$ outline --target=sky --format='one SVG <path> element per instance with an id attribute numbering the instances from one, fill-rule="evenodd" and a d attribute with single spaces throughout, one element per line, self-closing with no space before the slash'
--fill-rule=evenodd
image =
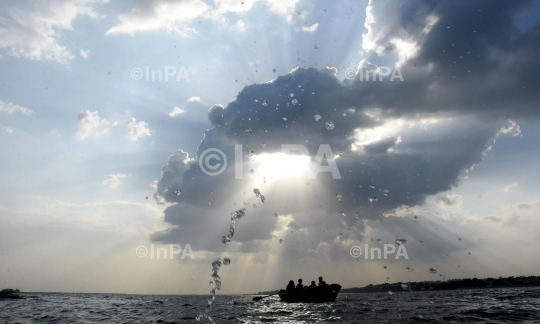
<path id="1" fill-rule="evenodd" d="M 208 294 L 213 260 L 230 258 L 232 264 L 221 267 L 222 294 L 250 293 L 284 288 L 289 279 L 315 280 L 319 276 L 348 288 L 388 282 L 538 275 L 540 188 L 540 96 L 537 90 L 540 83 L 540 1 L 522 0 L 494 2 L 486 0 L 449 2 L 440 0 L 328 1 L 288 0 L 175 0 L 165 1 L 49 0 L 45 1 L 2 1 L 0 12 L 0 287 L 39 292 L 88 292 L 153 294 Z M 352 247 L 382 248 L 402 239 L 409 259 L 367 259 L 350 255 Z M 231 229 L 231 213 L 245 208 L 245 215 L 237 220 L 229 245 L 221 242 Z M 169 249 L 180 244 L 181 252 L 152 258 L 151 249 Z M 310 171 L 321 161 L 326 170 L 312 177 Z M 297 151 L 285 154 L 282 145 L 295 145 Z"/>

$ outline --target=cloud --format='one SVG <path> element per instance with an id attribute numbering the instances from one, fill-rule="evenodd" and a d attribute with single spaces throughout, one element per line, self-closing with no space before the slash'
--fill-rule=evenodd
<path id="1" fill-rule="evenodd" d="M 238 20 L 235 25 L 239 31 L 244 32 L 246 31 L 245 27 L 245 23 L 241 20 Z"/>
<path id="2" fill-rule="evenodd" d="M 155 0 L 138 3 L 141 5 L 136 7 L 129 13 L 123 14 L 118 17 L 119 23 L 107 31 L 107 34 L 126 34 L 133 35 L 138 32 L 142 32 L 163 30 L 169 33 L 173 32 L 183 37 L 188 37 L 198 33 L 196 29 L 188 25 L 203 13 L 209 10 L 210 6 L 199 0 L 190 0 L 168 1 L 166 2 Z"/>
<path id="3" fill-rule="evenodd" d="M 499 223 L 502 222 L 502 219 L 498 217 L 494 216 L 486 216 L 484 217 L 474 216 L 466 219 L 465 219 L 464 223 L 467 224 L 481 222 Z"/>
<path id="4" fill-rule="evenodd" d="M 239 1 L 223 0 L 215 1 L 214 7 L 200 0 L 176 0 L 164 2 L 157 0 L 150 1 L 141 2 L 129 13 L 122 14 L 118 17 L 119 23 L 108 30 L 106 34 L 126 34 L 133 35 L 138 32 L 165 31 L 169 33 L 175 33 L 182 37 L 191 37 L 200 33 L 199 31 L 191 25 L 194 20 L 202 18 L 227 25 L 229 20 L 226 15 L 230 13 L 241 14 L 250 10 L 256 1 L 245 1 L 245 3 Z M 257 0 L 266 4 L 270 12 L 286 17 L 290 21 L 295 8 L 299 0 Z M 245 31 L 245 23 L 240 19 L 235 22 L 235 28 L 242 32 Z"/>
<path id="5" fill-rule="evenodd" d="M 520 127 L 516 122 L 512 120 L 507 120 L 509 121 L 510 125 L 506 127 L 502 127 L 497 134 L 497 136 L 509 136 L 516 137 L 521 135 L 521 131 Z"/>
<path id="6" fill-rule="evenodd" d="M 107 186 L 112 189 L 116 189 L 122 182 L 122 178 L 123 179 L 132 175 L 130 174 L 123 174 L 117 173 L 119 174 L 108 174 L 104 176 L 103 184 Z"/>
<path id="7" fill-rule="evenodd" d="M 10 114 L 16 111 L 24 114 L 28 116 L 32 114 L 32 110 L 29 109 L 12 103 L 13 102 L 6 103 L 2 101 L 0 101 L 0 112 Z"/>
<path id="8" fill-rule="evenodd" d="M 132 141 L 136 141 L 140 138 L 151 136 L 151 132 L 149 128 L 148 129 L 148 124 L 144 121 L 137 122 L 135 118 L 132 118 L 130 122 L 127 125 L 129 129 L 129 133 L 127 137 L 128 139 Z"/>
<path id="9" fill-rule="evenodd" d="M 197 113 L 206 112 L 208 108 L 200 102 L 200 97 L 190 97 L 188 100 L 187 98 L 184 108 L 176 107 L 174 107 L 172 111 L 168 114 L 170 117 L 174 117 L 181 114 L 185 113 L 189 110 L 190 114 Z"/>
<path id="10" fill-rule="evenodd" d="M 92 52 L 89 50 L 82 50 L 81 48 L 80 52 L 80 56 L 83 58 L 87 59 L 90 56 L 88 55 Z"/>
<path id="11" fill-rule="evenodd" d="M 73 30 L 72 22 L 79 16 L 85 16 L 95 19 L 101 19 L 100 15 L 94 11 L 93 6 L 98 3 L 104 3 L 108 0 L 77 0 L 75 1 L 47 1 L 33 3 L 31 9 L 24 8 L 17 3 L 7 10 L 7 14 L 0 17 L 0 48 L 6 50 L 10 56 L 27 58 L 33 60 L 50 60 L 65 64 L 69 62 L 75 57 L 66 46 L 61 45 L 59 41 L 61 31 Z"/>
<path id="12" fill-rule="evenodd" d="M 302 25 L 302 30 L 305 32 L 311 33 L 316 31 L 318 28 L 318 23 L 316 23 L 309 27 L 303 26 Z"/>
<path id="13" fill-rule="evenodd" d="M 157 220 L 162 214 L 161 210 L 148 204 L 125 201 L 95 202 L 77 204 L 60 201 L 44 197 L 32 196 L 25 207 L 19 210 L 12 210 L 0 205 L 0 219 L 1 227 L 12 226 L 19 226 L 27 230 L 28 226 L 34 226 L 38 225 L 41 230 L 49 228 L 56 228 L 85 229 L 94 231 L 103 231 L 111 233 L 132 232 L 148 233 L 148 228 L 160 226 Z"/>
<path id="14" fill-rule="evenodd" d="M 516 207 L 516 208 L 521 209 L 530 209 L 531 207 L 531 205 L 524 203 L 519 203 L 521 204 L 517 204 Z"/>
<path id="15" fill-rule="evenodd" d="M 458 203 L 462 196 L 455 194 L 451 194 L 453 195 L 439 196 L 437 198 L 438 202 L 439 200 L 439 205 L 444 207 L 445 206 L 450 206 L 454 205 Z"/>
<path id="16" fill-rule="evenodd" d="M 315 250 L 323 242 L 331 247 L 326 253 L 341 246 L 341 240 L 335 241 L 336 237 L 362 241 L 365 229 L 364 220 L 379 219 L 379 215 L 405 205 L 422 204 L 428 196 L 448 190 L 457 183 L 459 174 L 482 160 L 485 144 L 493 139 L 499 127 L 498 123 L 484 125 L 481 119 L 456 116 L 449 118 L 431 116 L 433 128 L 408 117 L 381 117 L 356 98 L 354 85 L 342 84 L 335 76 L 334 70 L 297 69 L 271 82 L 246 86 L 227 107 L 216 105 L 207 114 L 214 127 L 207 131 L 194 160 L 188 160 L 187 154 L 177 151 L 164 167 L 154 197 L 159 203 L 167 202 L 175 204 L 165 209 L 165 221 L 171 224 L 171 230 L 154 234 L 153 239 L 164 243 L 173 241 L 175 237 L 191 238 L 195 241 L 195 234 L 208 230 L 208 224 L 213 224 L 208 242 L 199 241 L 198 250 L 220 251 L 225 248 L 218 239 L 227 233 L 229 224 L 222 217 L 223 209 L 231 211 L 246 207 L 249 215 L 237 222 L 237 231 L 232 249 L 236 251 L 250 250 L 256 242 L 270 240 L 272 235 L 283 237 L 293 229 L 298 241 L 305 236 L 302 248 Z M 337 161 L 343 180 L 335 181 L 328 176 L 320 175 L 317 181 L 300 178 L 293 183 L 276 180 L 265 174 L 255 175 L 255 179 L 236 180 L 234 175 L 235 147 L 240 142 L 244 148 L 244 155 L 253 149 L 255 157 L 280 152 L 282 144 L 304 144 L 313 160 L 321 144 L 329 144 L 335 154 L 342 153 Z M 202 172 L 198 159 L 205 150 L 218 147 L 231 162 L 222 174 L 213 178 Z M 401 134 L 385 139 L 372 134 L 362 140 L 364 150 L 354 150 L 358 132 L 375 130 L 383 134 Z M 290 214 L 291 223 L 286 223 L 271 216 L 274 212 Z M 256 199 L 252 189 L 258 187 L 267 198 L 264 204 Z M 249 158 L 244 158 L 245 174 L 249 174 Z M 332 131 L 325 127 L 326 121 L 332 121 L 335 127 Z M 369 205 L 368 198 L 378 196 L 378 202 Z M 338 191 L 344 195 L 342 204 L 336 198 Z M 263 169 L 254 164 L 255 174 Z M 316 113 L 323 117 L 318 122 L 314 118 Z M 253 131 L 248 135 L 244 132 L 247 128 Z M 387 197 L 382 190 L 390 190 Z M 265 99 L 269 106 L 261 105 Z M 328 229 L 321 238 L 323 228 Z"/>
<path id="17" fill-rule="evenodd" d="M 161 169 L 162 181 L 155 180 L 150 186 L 155 190 L 153 197 L 158 204 L 162 204 L 166 202 L 165 196 L 178 195 L 175 190 L 179 190 L 181 184 L 183 180 L 183 174 L 187 171 L 194 160 L 189 158 L 189 154 L 181 150 L 177 150 L 175 153 L 168 157 L 168 161 Z"/>
<path id="18" fill-rule="evenodd" d="M 5 133 L 10 134 L 14 133 L 15 129 L 8 127 L 6 127 L 2 125 L 0 125 L 0 127 Z"/>
<path id="19" fill-rule="evenodd" d="M 116 126 L 116 122 L 111 125 L 111 122 L 107 120 L 100 117 L 97 111 L 92 112 L 88 110 L 81 110 L 78 115 L 78 127 L 77 131 L 74 136 L 77 140 L 85 140 L 90 137 L 97 137 L 106 134 L 110 129 L 112 127 Z"/>
<path id="20" fill-rule="evenodd" d="M 369 28 L 363 39 L 364 51 L 385 55 L 397 62 L 405 81 L 390 81 L 390 76 L 381 76 L 382 81 L 338 80 L 338 69 L 330 67 L 321 70 L 298 68 L 269 82 L 246 86 L 228 105 L 214 105 L 207 113 L 213 128 L 206 131 L 193 161 L 181 151 L 162 168 L 162 176 L 157 182 L 154 197 L 157 201 L 171 203 L 164 211 L 169 230 L 157 232 L 151 237 L 156 242 L 171 243 L 179 237 L 197 242 L 197 250 L 266 253 L 265 246 L 273 243 L 273 236 L 284 239 L 285 248 L 278 253 L 281 260 L 304 260 L 315 255 L 319 258 L 351 258 L 345 248 L 349 241 L 363 242 L 370 231 L 381 222 L 383 227 L 410 221 L 413 228 L 417 225 L 412 217 L 392 216 L 392 211 L 424 204 L 428 197 L 435 197 L 457 186 L 475 165 L 482 162 L 501 129 L 507 127 L 509 121 L 540 117 L 537 104 L 540 99 L 533 86 L 540 86 L 540 78 L 529 70 L 538 60 L 529 53 L 540 51 L 540 47 L 534 40 L 538 32 L 533 28 L 519 31 L 512 20 L 526 2 L 507 2 L 494 15 L 488 1 L 465 3 L 458 6 L 442 1 L 417 0 L 409 3 L 398 1 L 370 2 L 366 23 Z M 321 144 L 330 145 L 342 178 L 335 181 L 328 173 L 319 175 L 315 181 L 306 177 L 302 166 L 287 170 L 297 178 L 279 180 L 275 175 L 283 172 L 264 165 L 265 157 L 281 151 L 281 144 L 302 144 L 307 148 L 309 161 L 313 162 Z M 221 175 L 209 176 L 203 170 L 206 159 L 201 155 L 209 149 L 220 149 L 228 163 Z M 236 231 L 231 245 L 223 245 L 219 239 L 229 231 L 230 219 L 223 214 L 246 207 L 247 215 L 236 222 Z M 242 179 L 236 179 L 237 155 L 235 145 L 242 145 Z M 459 204 L 459 196 L 447 195 L 438 200 L 444 205 Z M 362 60 L 358 66 L 375 70 L 378 79 L 381 69 L 376 65 Z M 394 239 L 401 227 L 395 226 L 395 232 L 386 231 L 387 239 Z M 255 187 L 267 198 L 264 203 L 254 195 Z M 492 216 L 481 219 L 490 222 L 504 222 L 501 218 Z M 415 234 L 438 237 L 427 228 Z M 327 129 L 326 122 L 332 122 L 335 128 Z M 488 20 L 491 27 L 480 29 Z M 444 247 L 437 247 L 435 252 L 446 251 Z M 466 17 L 455 24 L 456 17 Z M 342 203 L 335 197 L 342 194 Z M 202 232 L 208 237 L 199 239 Z M 479 18 L 478 9 L 484 10 Z"/>
<path id="21" fill-rule="evenodd" d="M 170 117 L 174 117 L 180 114 L 182 114 L 186 112 L 178 107 L 174 107 L 172 111 L 168 114 Z"/>
<path id="22" fill-rule="evenodd" d="M 516 226 L 520 220 L 524 220 L 523 216 L 515 213 L 509 213 L 499 217 L 495 216 L 487 216 L 483 217 L 477 216 L 466 218 L 464 222 L 466 224 L 477 223 L 481 222 L 494 224 L 497 226 L 501 226 L 505 227 L 510 226 Z"/>
<path id="23" fill-rule="evenodd" d="M 514 189 L 519 185 L 517 184 L 519 183 L 515 182 L 509 185 L 504 188 L 503 189 L 502 191 L 506 193 L 507 193 L 513 189 Z"/>
<path id="24" fill-rule="evenodd" d="M 60 132 L 56 129 L 53 129 L 47 132 L 47 133 L 57 138 L 60 138 L 61 136 Z"/>
<path id="25" fill-rule="evenodd" d="M 381 140 L 377 142 L 362 146 L 362 148 L 366 154 L 385 154 L 389 151 L 390 151 L 395 147 L 401 142 L 401 137 L 397 137 L 395 138 L 389 138 Z"/>

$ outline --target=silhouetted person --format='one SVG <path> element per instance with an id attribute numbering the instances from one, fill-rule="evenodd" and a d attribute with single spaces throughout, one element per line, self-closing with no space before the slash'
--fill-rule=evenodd
<path id="1" fill-rule="evenodd" d="M 319 286 L 324 285 L 326 285 L 326 282 L 322 280 L 324 279 L 321 277 L 318 278 L 319 284 Z"/>
<path id="2" fill-rule="evenodd" d="M 286 292 L 290 293 L 295 291 L 295 285 L 293 280 L 290 280 L 286 288 Z"/>
<path id="3" fill-rule="evenodd" d="M 302 279 L 298 279 L 298 283 L 299 282 L 297 286 L 296 284 L 296 290 L 303 290 L 304 288 L 303 284 L 302 283 Z"/>
<path id="4" fill-rule="evenodd" d="M 317 287 L 316 282 L 315 281 L 311 281 L 311 286 L 310 284 L 309 288 Z"/>

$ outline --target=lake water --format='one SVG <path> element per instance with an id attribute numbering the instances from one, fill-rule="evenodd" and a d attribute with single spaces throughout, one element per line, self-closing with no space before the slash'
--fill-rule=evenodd
<path id="1" fill-rule="evenodd" d="M 272 297 L 256 302 L 252 301 L 253 296 L 237 295 L 233 296 L 217 295 L 211 315 L 214 323 L 303 323 L 326 322 L 349 323 L 415 323 L 419 322 L 440 323 L 511 323 L 540 323 L 540 287 L 535 287 L 510 288 L 421 292 L 380 293 L 364 294 L 340 294 L 335 303 L 317 304 L 288 304 L 280 302 L 278 298 Z M 0 300 L 0 323 L 185 323 L 197 323 L 196 316 L 204 311 L 209 296 L 131 295 L 98 294 L 37 293 L 25 294 L 26 300 Z M 199 323 L 209 323 L 208 319 L 202 319 Z"/>

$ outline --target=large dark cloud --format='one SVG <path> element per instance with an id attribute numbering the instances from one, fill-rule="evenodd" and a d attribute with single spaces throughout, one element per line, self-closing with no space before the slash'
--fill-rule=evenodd
<path id="1" fill-rule="evenodd" d="M 249 215 L 239 221 L 231 249 L 239 251 L 264 251 L 273 230 L 286 230 L 291 246 L 289 256 L 328 253 L 335 256 L 342 240 L 362 241 L 369 221 L 380 221 L 382 214 L 407 205 L 422 205 L 428 197 L 448 190 L 459 183 L 459 177 L 484 158 L 500 129 L 508 124 L 508 119 L 537 118 L 539 97 L 536 89 L 540 82 L 537 58 L 539 24 L 520 30 L 514 22 L 532 1 L 501 2 L 496 7 L 489 0 L 456 4 L 443 1 L 375 2 L 369 9 L 375 18 L 366 37 L 366 45 L 371 39 L 372 49 L 388 55 L 396 54 L 404 81 L 390 81 L 387 75 L 383 81 L 337 80 L 335 69 L 297 69 L 270 82 L 247 86 L 225 107 L 217 105 L 208 112 L 213 128 L 206 132 L 193 161 L 179 150 L 162 169 L 162 177 L 158 182 L 155 198 L 175 204 L 165 210 L 165 219 L 173 229 L 153 234 L 153 239 L 160 242 L 172 242 L 179 239 L 190 242 L 200 242 L 199 249 L 217 252 L 224 248 L 219 239 L 228 232 L 230 212 L 246 207 Z M 329 173 L 319 175 L 316 180 L 304 180 L 293 185 L 270 180 L 259 190 L 268 197 L 264 205 L 253 194 L 250 179 L 234 180 L 234 144 L 242 144 L 245 156 L 250 150 L 257 154 L 280 152 L 282 144 L 301 144 L 307 147 L 312 160 L 321 144 L 329 144 L 336 156 L 342 179 L 332 179 Z M 218 148 L 226 154 L 229 165 L 219 176 L 209 176 L 200 169 L 198 157 L 209 148 Z M 414 55 L 406 57 L 402 41 L 412 42 L 417 49 Z M 325 126 L 328 120 L 336 127 L 329 131 Z M 274 212 L 290 217 L 272 218 Z M 370 141 L 362 143 L 365 134 L 372 136 Z M 337 193 L 344 195 L 341 204 L 336 197 Z M 371 203 L 367 200 L 375 196 L 378 200 Z"/>

